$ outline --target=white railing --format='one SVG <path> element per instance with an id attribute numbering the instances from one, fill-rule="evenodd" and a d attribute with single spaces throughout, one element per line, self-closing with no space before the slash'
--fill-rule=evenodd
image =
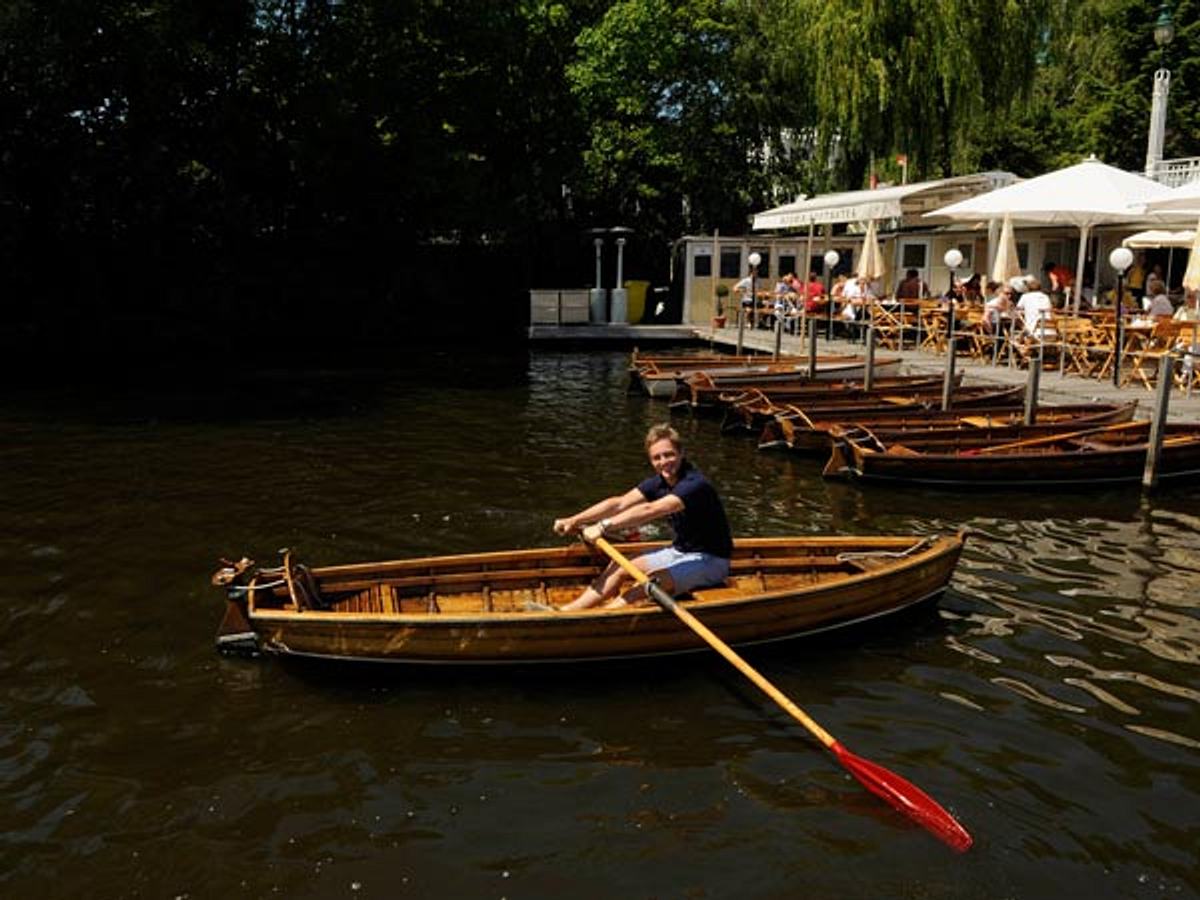
<path id="1" fill-rule="evenodd" d="M 1153 176 L 1155 180 L 1169 187 L 1177 187 L 1200 179 L 1200 157 L 1193 157 L 1158 161 L 1155 165 Z"/>

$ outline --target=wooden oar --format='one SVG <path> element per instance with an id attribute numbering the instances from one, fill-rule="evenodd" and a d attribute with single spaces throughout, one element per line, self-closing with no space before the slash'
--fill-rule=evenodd
<path id="1" fill-rule="evenodd" d="M 966 851 L 974 841 L 969 833 L 939 804 L 913 784 L 883 767 L 853 754 L 687 610 L 677 604 L 675 600 L 601 536 L 594 543 L 626 572 L 645 588 L 658 605 L 678 618 L 824 744 L 843 766 L 868 789 L 923 826 L 958 852 Z"/>
<path id="2" fill-rule="evenodd" d="M 1062 440 L 1108 432 L 1121 431 L 1139 427 L 1146 428 L 1148 423 L 1144 420 L 1135 420 L 1120 424 L 1104 424 L 1072 432 L 1053 434 L 1048 436 L 986 447 L 980 449 L 976 452 L 980 455 L 1051 444 Z"/>

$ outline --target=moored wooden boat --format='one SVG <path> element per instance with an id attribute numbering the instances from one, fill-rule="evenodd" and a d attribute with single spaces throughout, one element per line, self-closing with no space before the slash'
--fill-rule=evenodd
<path id="1" fill-rule="evenodd" d="M 629 390 L 633 392 L 643 390 L 652 396 L 670 397 L 674 387 L 663 386 L 657 382 L 668 381 L 673 385 L 674 378 L 701 370 L 723 370 L 768 365 L 773 363 L 790 364 L 805 364 L 808 356 L 782 355 L 777 359 L 767 354 L 735 354 L 713 353 L 640 355 L 635 351 L 631 360 L 629 371 L 630 377 Z"/>
<path id="2" fill-rule="evenodd" d="M 563 603 L 577 595 L 605 565 L 608 559 L 582 544 L 563 547 L 304 569 L 286 562 L 280 569 L 257 569 L 247 559 L 218 571 L 213 581 L 227 589 L 226 612 L 216 639 L 220 650 L 353 660 L 461 664 L 564 662 L 642 657 L 704 650 L 706 645 L 672 616 L 653 605 L 567 613 L 535 607 Z M 789 639 L 864 622 L 936 598 L 946 587 L 965 541 L 962 535 L 940 537 L 791 537 L 736 540 L 730 578 L 721 586 L 681 596 L 681 603 L 729 644 L 742 645 Z M 634 553 L 661 544 L 626 544 L 621 552 Z"/>
<path id="3" fill-rule="evenodd" d="M 865 374 L 865 359 L 861 357 L 840 357 L 832 361 L 818 361 L 815 375 L 810 378 L 808 363 L 801 366 L 785 366 L 758 373 L 749 370 L 699 371 L 675 380 L 675 390 L 671 400 L 671 407 L 689 406 L 694 409 L 712 407 L 722 393 L 759 389 L 769 391 L 776 388 L 802 388 L 813 383 L 861 381 Z M 901 358 L 888 358 L 876 361 L 875 370 L 877 377 L 897 377 Z"/>
<path id="4" fill-rule="evenodd" d="M 816 427 L 819 422 L 851 422 L 873 415 L 899 414 L 918 415 L 924 411 L 941 408 L 942 388 L 922 389 L 914 391 L 883 391 L 881 395 L 843 402 L 785 402 L 770 419 L 764 421 L 758 444 L 761 450 L 788 444 L 788 448 L 803 452 L 800 442 L 805 431 Z M 1023 389 L 1019 385 L 1003 386 L 988 384 L 975 384 L 955 388 L 951 396 L 953 407 L 959 410 L 994 408 L 1010 406 L 1015 408 Z"/>
<path id="5" fill-rule="evenodd" d="M 650 396 L 661 399 L 670 399 L 677 396 L 678 386 L 694 378 L 709 378 L 726 386 L 805 382 L 815 380 L 825 381 L 834 379 L 861 378 L 864 372 L 865 357 L 845 354 L 831 354 L 816 357 L 816 376 L 809 378 L 809 357 L 781 359 L 777 361 L 765 358 L 754 364 L 739 366 L 707 367 L 677 369 L 643 370 L 638 373 L 642 387 Z M 899 367 L 900 360 L 889 358 L 877 361 L 876 370 L 884 374 Z"/>
<path id="6" fill-rule="evenodd" d="M 749 390 L 737 390 L 719 393 L 713 405 L 723 413 L 722 432 L 759 434 L 766 423 L 798 406 L 871 405 L 907 405 L 921 398 L 941 396 L 944 378 L 940 376 L 890 376 L 876 379 L 868 392 L 862 380 L 811 382 L 795 385 L 756 387 Z M 955 373 L 955 389 L 961 384 L 962 373 Z"/>
<path id="7" fill-rule="evenodd" d="M 1123 423 L 1132 420 L 1138 402 L 1040 405 L 1033 425 L 1024 425 L 1024 405 L 1015 397 L 1009 401 L 980 407 L 955 407 L 947 411 L 939 408 L 901 408 L 872 413 L 860 412 L 837 419 L 781 414 L 764 426 L 759 439 L 759 449 L 784 449 L 803 454 L 829 454 L 833 444 L 831 429 L 839 426 L 848 431 L 858 428 L 867 429 L 881 444 L 936 441 L 945 442 L 958 437 L 977 446 L 1007 440 L 1015 440 L 1094 425 Z"/>
<path id="8" fill-rule="evenodd" d="M 865 429 L 831 428 L 834 446 L 824 472 L 827 477 L 844 477 L 872 481 L 958 487 L 1076 486 L 1141 481 L 1147 456 L 1150 422 L 1139 420 L 1118 424 L 1066 429 L 1026 438 L 978 444 L 961 437 L 948 441 L 909 441 L 884 445 Z M 1168 423 L 1165 428 L 1158 478 L 1200 480 L 1200 423 Z"/>

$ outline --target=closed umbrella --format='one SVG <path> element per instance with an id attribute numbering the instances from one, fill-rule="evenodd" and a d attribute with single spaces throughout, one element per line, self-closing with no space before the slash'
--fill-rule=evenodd
<path id="1" fill-rule="evenodd" d="M 1166 197 L 1172 190 L 1140 175 L 1132 174 L 1105 164 L 1093 156 L 1081 163 L 961 201 L 926 214 L 930 217 L 941 217 L 962 220 L 996 219 L 1008 215 L 1017 220 L 1042 224 L 1071 224 L 1081 229 L 1074 293 L 1075 312 L 1078 312 L 1087 242 L 1091 228 L 1100 224 L 1128 221 L 1138 215 L 1133 208 Z"/>
<path id="2" fill-rule="evenodd" d="M 1189 290 L 1200 290 L 1200 225 L 1198 225 L 1189 256 L 1188 264 L 1183 277 L 1183 286 Z"/>
<path id="3" fill-rule="evenodd" d="M 1195 239 L 1190 252 L 1188 264 L 1183 279 L 1183 285 L 1185 289 L 1184 304 L 1185 308 L 1191 299 L 1187 292 L 1200 292 L 1200 225 L 1197 226 Z M 1184 369 L 1186 374 L 1187 396 L 1191 397 L 1193 376 L 1195 369 L 1197 354 L 1197 332 L 1193 327 L 1192 334 L 1192 341 Z M 1200 298 L 1196 298 L 1193 302 L 1200 302 Z"/>
<path id="4" fill-rule="evenodd" d="M 878 243 L 875 219 L 869 221 L 856 273 L 860 277 L 866 278 L 869 283 L 882 278 L 885 273 L 885 268 L 882 254 Z"/>
<path id="5" fill-rule="evenodd" d="M 1013 278 L 1022 274 L 1011 216 L 1005 214 L 994 263 L 990 276 L 990 280 L 1002 284 L 1006 284 Z"/>

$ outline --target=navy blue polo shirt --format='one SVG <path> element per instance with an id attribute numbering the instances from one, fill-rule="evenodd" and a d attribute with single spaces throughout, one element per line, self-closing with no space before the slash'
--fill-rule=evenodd
<path id="1" fill-rule="evenodd" d="M 732 536 L 723 505 L 715 488 L 698 469 L 685 459 L 681 466 L 678 480 L 674 487 L 669 486 L 661 475 L 657 473 L 638 485 L 638 489 L 649 502 L 671 494 L 677 495 L 683 503 L 684 509 L 668 516 L 675 535 L 673 546 L 682 552 L 702 552 L 728 559 L 732 553 Z"/>

